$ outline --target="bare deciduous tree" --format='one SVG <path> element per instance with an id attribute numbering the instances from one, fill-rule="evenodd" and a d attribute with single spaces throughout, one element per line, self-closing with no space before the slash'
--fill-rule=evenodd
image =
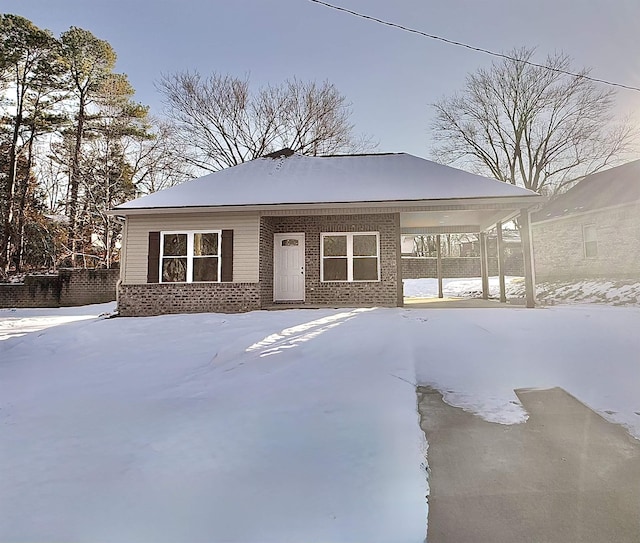
<path id="1" fill-rule="evenodd" d="M 468 76 L 463 92 L 434 103 L 436 114 L 433 129 L 436 146 L 434 154 L 437 160 L 466 166 L 501 180 L 539 192 L 550 193 L 560 190 L 583 176 L 616 162 L 629 150 L 633 132 L 628 124 L 614 124 L 613 119 L 614 92 L 580 76 L 588 75 L 588 70 L 583 70 L 573 77 L 565 74 L 572 69 L 569 57 L 561 53 L 546 58 L 545 68 L 527 64 L 532 58 L 534 49 L 520 48 L 509 53 L 514 60 L 505 59 Z"/>
<path id="2" fill-rule="evenodd" d="M 151 119 L 152 131 L 148 137 L 133 139 L 127 147 L 126 152 L 132 166 L 132 177 L 136 192 L 139 195 L 152 193 L 175 185 L 193 177 L 190 165 L 185 162 L 183 157 L 186 153 L 184 143 L 178 139 L 174 126 L 159 119 Z"/>
<path id="3" fill-rule="evenodd" d="M 87 227 L 78 237 L 83 247 L 92 246 L 93 250 L 97 246 L 101 248 L 101 264 L 109 269 L 116 258 L 115 245 L 121 226 L 107 213 L 111 208 L 133 197 L 134 189 L 132 178 L 132 170 L 127 153 L 127 146 L 132 141 L 139 142 L 150 137 L 147 118 L 148 108 L 133 101 L 134 90 L 124 74 L 110 74 L 103 83 L 96 98 L 98 112 L 91 124 L 91 137 L 89 146 L 84 155 L 81 203 L 83 207 L 79 215 L 79 222 L 84 222 Z"/>
<path id="4" fill-rule="evenodd" d="M 280 85 L 263 87 L 255 93 L 251 92 L 249 80 L 215 73 L 205 78 L 197 72 L 182 72 L 163 76 L 157 85 L 164 98 L 167 116 L 174 124 L 180 139 L 190 151 L 184 158 L 195 166 L 211 172 L 233 166 L 285 147 L 304 154 L 316 155 L 363 150 L 375 147 L 369 139 L 354 137 L 350 105 L 334 86 L 326 81 L 320 84 L 292 79 Z"/>

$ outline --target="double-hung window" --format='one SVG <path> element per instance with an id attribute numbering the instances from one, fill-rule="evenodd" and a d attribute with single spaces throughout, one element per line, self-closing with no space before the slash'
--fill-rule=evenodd
<path id="1" fill-rule="evenodd" d="M 166 283 L 171 282 L 219 282 L 221 275 L 221 231 L 194 232 L 162 232 L 160 247 L 160 282 Z"/>
<path id="2" fill-rule="evenodd" d="M 592 258 L 597 256 L 597 246 L 596 225 L 583 225 L 583 234 L 584 256 L 587 258 Z"/>
<path id="3" fill-rule="evenodd" d="M 380 281 L 379 234 L 375 232 L 365 232 L 361 233 L 321 233 L 321 282 L 337 281 L 355 282 L 360 281 Z"/>

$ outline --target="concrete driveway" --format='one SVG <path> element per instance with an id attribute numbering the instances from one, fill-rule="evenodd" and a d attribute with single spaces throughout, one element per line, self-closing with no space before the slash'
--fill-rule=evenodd
<path id="1" fill-rule="evenodd" d="M 509 426 L 486 422 L 480 418 L 444 403 L 440 394 L 432 389 L 420 386 L 418 394 L 421 425 L 429 442 L 428 457 L 430 480 L 428 543 L 485 543 L 546 542 L 550 543 L 615 542 L 640 542 L 640 442 L 634 439 L 620 426 L 608 422 L 561 389 L 515 391 L 530 416 L 525 424 Z"/>

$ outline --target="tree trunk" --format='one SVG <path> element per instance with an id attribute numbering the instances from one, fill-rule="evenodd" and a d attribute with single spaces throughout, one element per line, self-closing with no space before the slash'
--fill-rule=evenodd
<path id="1" fill-rule="evenodd" d="M 25 212 L 29 204 L 29 199 L 32 187 L 31 178 L 31 171 L 33 160 L 33 145 L 36 135 L 36 129 L 32 127 L 31 135 L 29 140 L 28 147 L 27 165 L 25 173 L 24 187 L 20 199 L 20 204 L 17 210 L 18 214 L 17 227 L 15 230 L 15 246 L 17 253 L 15 256 L 15 264 L 17 273 L 21 271 L 23 262 L 25 219 Z"/>
<path id="2" fill-rule="evenodd" d="M 20 110 L 16 115 L 11 144 L 9 150 L 9 169 L 7 183 L 7 207 L 3 227 L 3 233 L 0 256 L 0 263 L 4 272 L 8 273 L 11 260 L 13 235 L 13 220 L 15 204 L 15 191 L 16 185 L 18 156 L 17 147 L 19 136 L 19 130 L 22 124 L 22 115 Z"/>
<path id="3" fill-rule="evenodd" d="M 76 267 L 76 260 L 77 244 L 76 233 L 77 211 L 77 206 L 80 176 L 80 163 L 79 165 L 83 136 L 83 132 L 85 116 L 85 97 L 81 94 L 79 105 L 75 139 L 75 143 L 71 166 L 71 173 L 70 177 L 71 185 L 69 204 L 68 208 L 69 212 L 69 220 L 68 235 L 71 251 L 71 263 L 72 267 Z"/>

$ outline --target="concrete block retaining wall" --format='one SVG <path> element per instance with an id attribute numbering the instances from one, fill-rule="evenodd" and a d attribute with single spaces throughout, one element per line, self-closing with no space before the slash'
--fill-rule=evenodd
<path id="1" fill-rule="evenodd" d="M 443 278 L 480 277 L 481 273 L 480 257 L 442 257 Z M 437 259 L 433 257 L 402 257 L 402 279 L 437 278 Z M 505 258 L 505 275 L 516 276 L 524 276 L 524 271 L 522 254 L 518 252 Z M 489 275 L 498 275 L 497 257 L 489 257 Z"/>
<path id="2" fill-rule="evenodd" d="M 27 275 L 23 283 L 0 283 L 0 307 L 33 308 L 60 307 L 76 306 L 108 302 L 116 299 L 116 285 L 119 278 L 119 269 L 101 269 L 93 270 L 81 269 L 79 270 L 60 270 L 57 275 Z"/>

